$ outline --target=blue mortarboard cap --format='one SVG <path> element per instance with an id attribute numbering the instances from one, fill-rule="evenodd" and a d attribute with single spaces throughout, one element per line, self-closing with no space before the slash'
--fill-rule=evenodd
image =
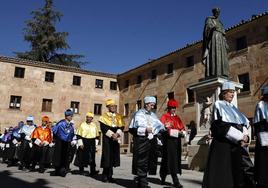
<path id="1" fill-rule="evenodd" d="M 64 114 L 66 115 L 64 116 L 72 116 L 73 115 L 73 111 L 71 109 L 67 109 Z"/>

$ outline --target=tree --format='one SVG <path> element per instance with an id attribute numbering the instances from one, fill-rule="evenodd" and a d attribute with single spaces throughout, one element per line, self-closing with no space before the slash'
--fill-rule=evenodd
<path id="1" fill-rule="evenodd" d="M 84 56 L 80 55 L 72 55 L 63 53 L 59 53 L 59 52 L 70 48 L 66 41 L 68 34 L 67 32 L 56 32 L 55 24 L 59 21 L 62 16 L 61 12 L 53 10 L 53 0 L 45 0 L 45 4 L 44 7 L 37 10 L 31 12 L 32 17 L 33 16 L 32 20 L 26 21 L 26 28 L 24 28 L 25 33 L 24 40 L 31 43 L 31 51 L 21 52 L 16 52 L 17 57 L 26 59 L 64 65 L 71 66 L 79 67 L 83 64 L 86 62 L 76 61 Z"/>

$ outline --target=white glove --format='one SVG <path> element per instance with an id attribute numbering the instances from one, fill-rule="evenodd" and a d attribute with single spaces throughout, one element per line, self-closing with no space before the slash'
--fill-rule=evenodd
<path id="1" fill-rule="evenodd" d="M 45 146 L 46 146 L 50 144 L 46 141 L 44 141 L 43 144 Z"/>
<path id="2" fill-rule="evenodd" d="M 31 139 L 29 135 L 26 135 L 25 138 L 26 140 L 30 141 Z"/>
<path id="3" fill-rule="evenodd" d="M 50 143 L 49 146 L 49 147 L 53 147 L 55 144 L 54 143 Z"/>
<path id="4" fill-rule="evenodd" d="M 71 140 L 71 145 L 72 147 L 76 145 L 77 143 L 76 139 L 75 141 L 74 139 L 72 142 Z"/>

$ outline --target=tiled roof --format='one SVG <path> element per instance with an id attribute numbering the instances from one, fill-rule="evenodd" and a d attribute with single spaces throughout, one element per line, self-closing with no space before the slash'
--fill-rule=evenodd
<path id="1" fill-rule="evenodd" d="M 78 73 L 91 75 L 98 76 L 113 78 L 117 78 L 117 75 L 108 73 L 99 72 L 86 70 L 75 67 L 60 65 L 43 62 L 29 60 L 17 58 L 9 57 L 4 56 L 0 55 L 0 62 L 12 63 L 24 65 L 31 66 L 39 67 L 44 68 L 57 70 L 64 71 L 73 72 Z"/>
<path id="2" fill-rule="evenodd" d="M 118 75 L 119 76 L 123 75 L 138 69 L 146 65 L 152 64 L 153 63 L 161 59 L 171 55 L 175 53 L 179 52 L 185 49 L 193 46 L 198 44 L 202 42 L 202 40 L 198 40 L 200 41 L 195 41 L 191 43 L 186 44 L 184 47 L 180 48 L 169 53 L 165 55 L 151 61 L 134 68 L 127 71 Z M 262 17 L 268 15 L 268 12 L 265 12 L 258 15 L 251 15 L 253 16 L 249 19 L 245 21 L 246 20 L 241 20 L 241 22 L 226 29 L 226 33 L 227 32 L 243 25 L 249 23 Z"/>

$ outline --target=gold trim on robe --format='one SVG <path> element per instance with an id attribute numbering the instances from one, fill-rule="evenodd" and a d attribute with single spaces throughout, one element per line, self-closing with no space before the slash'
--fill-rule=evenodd
<path id="1" fill-rule="evenodd" d="M 124 126 L 124 123 L 122 115 L 121 115 L 117 113 L 116 113 L 107 112 L 103 114 L 99 119 L 100 122 L 108 126 L 113 127 L 118 127 L 120 128 Z"/>

